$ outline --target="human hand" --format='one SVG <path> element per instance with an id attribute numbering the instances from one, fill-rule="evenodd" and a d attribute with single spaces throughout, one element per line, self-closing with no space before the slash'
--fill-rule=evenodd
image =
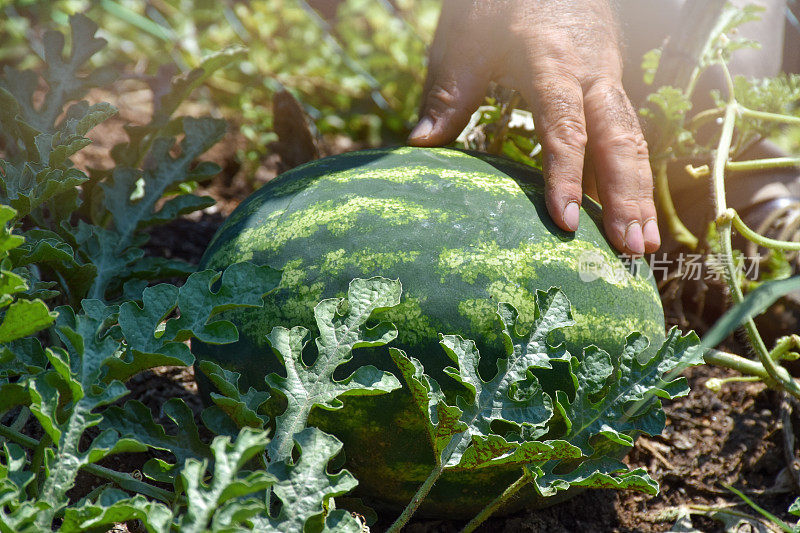
<path id="1" fill-rule="evenodd" d="M 410 145 L 431 146 L 447 144 L 457 137 L 482 101 L 490 81 L 518 90 L 532 108 L 536 130 L 543 147 L 547 208 L 555 223 L 564 230 L 576 231 L 583 190 L 595 191 L 603 207 L 603 225 L 612 244 L 622 252 L 638 255 L 655 251 L 660 245 L 647 147 L 635 112 L 622 86 L 622 62 L 618 42 L 618 33 L 609 0 L 445 0 L 431 51 L 421 119 L 409 137 Z"/>

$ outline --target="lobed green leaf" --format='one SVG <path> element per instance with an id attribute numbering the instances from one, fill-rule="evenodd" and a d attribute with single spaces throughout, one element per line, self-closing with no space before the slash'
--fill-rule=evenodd
<path id="1" fill-rule="evenodd" d="M 401 291 L 400 282 L 381 278 L 356 279 L 351 282 L 346 299 L 325 299 L 315 307 L 315 316 L 320 335 L 316 340 L 318 355 L 313 364 L 307 366 L 302 359 L 304 340 L 308 332 L 304 327 L 291 328 L 275 327 L 267 337 L 274 352 L 286 369 L 286 377 L 274 373 L 267 376 L 266 381 L 272 391 L 286 397 L 287 406 L 284 412 L 277 416 L 275 437 L 269 446 L 272 459 L 282 461 L 291 455 L 293 435 L 305 427 L 309 414 L 314 407 L 332 410 L 342 408 L 340 397 L 346 395 L 368 395 L 383 394 L 399 388 L 400 384 L 395 376 L 370 365 L 360 367 L 344 380 L 334 380 L 335 369 L 352 359 L 352 349 L 385 345 L 396 337 L 397 331 L 392 323 L 380 323 L 371 328 L 366 325 L 375 312 L 398 305 Z"/>

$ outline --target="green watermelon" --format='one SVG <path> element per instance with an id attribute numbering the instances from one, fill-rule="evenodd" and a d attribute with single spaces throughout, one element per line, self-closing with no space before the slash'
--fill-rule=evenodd
<path id="1" fill-rule="evenodd" d="M 313 306 L 324 298 L 345 296 L 351 279 L 375 277 L 399 278 L 404 289 L 401 304 L 385 316 L 399 327 L 399 337 L 393 344 L 420 360 L 446 392 L 457 387 L 441 370 L 452 363 L 438 344 L 440 332 L 475 340 L 482 355 L 481 370 L 486 379 L 494 373 L 496 359 L 504 354 L 495 313 L 499 301 L 514 304 L 524 321 L 531 321 L 535 291 L 559 286 L 571 301 L 576 324 L 560 339 L 576 357 L 591 343 L 610 352 L 619 352 L 628 334 L 637 330 L 649 338 L 653 352 L 664 340 L 664 317 L 659 295 L 645 262 L 638 261 L 636 276 L 626 269 L 602 233 L 599 205 L 584 197 L 579 230 L 572 235 L 557 228 L 546 211 L 542 175 L 535 169 L 497 157 L 458 150 L 401 147 L 348 153 L 309 163 L 281 175 L 246 199 L 219 230 L 202 259 L 202 268 L 221 269 L 236 262 L 249 261 L 283 270 L 282 285 L 262 309 L 230 312 L 227 317 L 238 325 L 241 340 L 233 346 L 194 345 L 195 355 L 242 374 L 241 386 L 263 388 L 266 374 L 283 371 L 265 339 L 273 327 L 302 325 L 315 332 Z M 361 492 L 392 508 L 405 507 L 434 464 L 421 421 L 415 419 L 405 390 L 379 396 L 345 398 L 342 410 L 312 412 L 311 423 L 343 440 L 348 468 L 359 478 Z M 439 516 L 470 517 L 519 477 L 519 469 L 493 467 L 474 472 L 447 472 L 436 484 L 420 512 Z M 352 364 L 370 364 L 397 373 L 385 347 L 355 357 Z M 524 489 L 514 506 L 542 505 L 533 491 Z M 201 391 L 209 391 L 199 372 Z"/>

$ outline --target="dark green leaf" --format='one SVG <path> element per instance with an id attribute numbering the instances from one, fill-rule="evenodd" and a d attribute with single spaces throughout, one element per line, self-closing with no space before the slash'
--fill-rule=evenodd
<path id="1" fill-rule="evenodd" d="M 164 334 L 164 338 L 181 342 L 193 337 L 203 342 L 213 344 L 225 344 L 238 340 L 238 334 L 233 324 L 225 320 L 210 320 L 216 315 L 226 310 L 241 307 L 259 307 L 263 305 L 263 297 L 277 287 L 280 282 L 281 273 L 267 266 L 256 266 L 250 263 L 237 263 L 227 268 L 222 274 L 211 271 L 198 272 L 189 277 L 180 290 L 178 300 L 181 316 L 167 322 Z M 219 280 L 219 288 L 215 287 Z"/>
<path id="2" fill-rule="evenodd" d="M 238 385 L 240 374 L 223 369 L 211 361 L 201 361 L 199 367 L 219 393 L 211 393 L 211 398 L 215 405 L 225 413 L 239 427 L 247 426 L 262 429 L 270 419 L 267 415 L 259 413 L 260 407 L 270 398 L 269 393 L 251 388 L 245 393 L 241 393 Z"/>

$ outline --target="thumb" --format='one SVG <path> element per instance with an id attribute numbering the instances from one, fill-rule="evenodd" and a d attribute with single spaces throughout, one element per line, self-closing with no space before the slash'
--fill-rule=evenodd
<path id="1" fill-rule="evenodd" d="M 468 123 L 472 114 L 482 102 L 489 84 L 489 74 L 482 69 L 466 63 L 465 59 L 457 59 L 447 52 L 437 66 L 432 65 L 428 75 L 419 122 L 412 131 L 408 140 L 409 144 L 416 146 L 435 146 L 447 144 L 454 141 Z"/>

